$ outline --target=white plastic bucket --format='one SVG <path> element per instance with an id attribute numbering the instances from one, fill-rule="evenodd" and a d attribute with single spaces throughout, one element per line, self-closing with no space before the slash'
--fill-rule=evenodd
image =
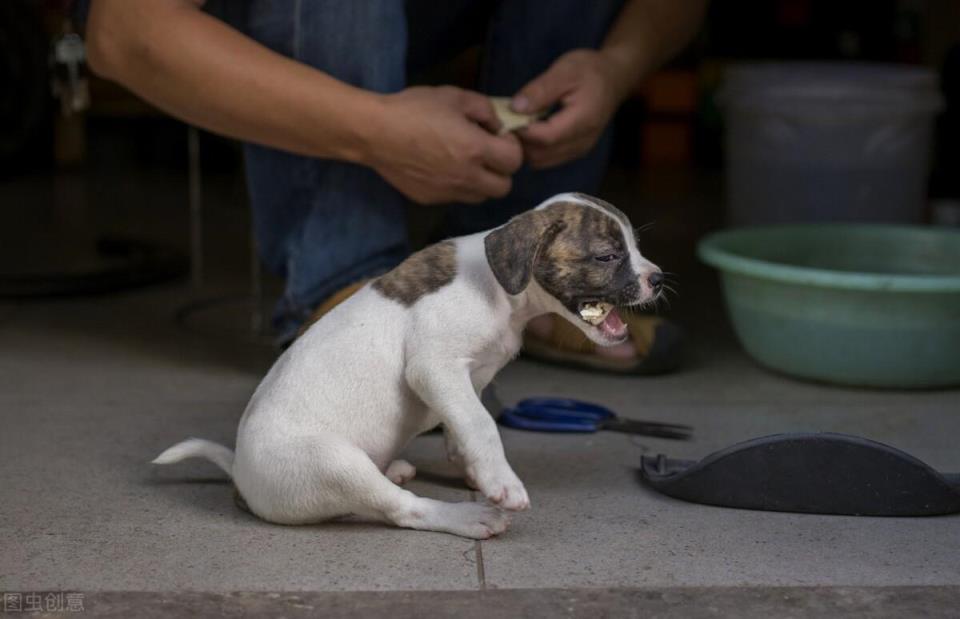
<path id="1" fill-rule="evenodd" d="M 929 171 L 934 116 L 942 105 L 935 73 L 922 68 L 892 65 L 793 63 L 740 64 L 729 69 L 721 96 L 726 124 L 725 146 L 728 219 L 733 225 L 747 224 L 846 221 L 918 222 L 923 217 Z"/>

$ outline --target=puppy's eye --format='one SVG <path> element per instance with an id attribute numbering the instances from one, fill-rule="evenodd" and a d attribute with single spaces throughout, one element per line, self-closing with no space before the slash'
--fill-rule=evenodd
<path id="1" fill-rule="evenodd" d="M 616 254 L 607 254 L 603 255 L 595 256 L 595 260 L 602 262 L 610 262 L 618 260 L 619 256 Z"/>

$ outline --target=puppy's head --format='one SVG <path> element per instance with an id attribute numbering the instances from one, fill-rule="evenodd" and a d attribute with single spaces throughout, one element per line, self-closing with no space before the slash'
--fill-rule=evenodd
<path id="1" fill-rule="evenodd" d="M 608 203 L 586 195 L 573 193 L 556 195 L 533 210 L 517 216 L 485 236 L 485 250 L 489 264 L 498 282 L 511 295 L 521 294 L 534 281 L 546 294 L 548 307 L 542 309 L 562 315 L 598 345 L 610 345 L 624 341 L 628 332 L 616 308 L 651 303 L 661 292 L 663 276 L 659 268 L 644 258 L 638 250 L 630 222 L 623 213 Z"/>

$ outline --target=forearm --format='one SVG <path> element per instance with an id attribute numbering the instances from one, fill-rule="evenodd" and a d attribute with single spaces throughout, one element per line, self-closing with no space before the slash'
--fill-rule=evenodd
<path id="1" fill-rule="evenodd" d="M 381 104 L 378 96 L 343 83 L 308 66 L 281 56 L 199 10 L 194 3 L 183 0 L 94 0 L 88 24 L 88 53 L 92 68 L 109 79 L 115 80 L 157 107 L 177 117 L 217 133 L 310 156 L 362 162 L 368 152 L 369 136 Z"/>
<path id="2" fill-rule="evenodd" d="M 707 0 L 628 0 L 604 41 L 601 51 L 616 67 L 622 77 L 620 81 L 622 88 L 621 96 L 625 97 L 641 78 L 653 71 L 682 49 L 691 40 L 698 30 L 707 6 Z"/>

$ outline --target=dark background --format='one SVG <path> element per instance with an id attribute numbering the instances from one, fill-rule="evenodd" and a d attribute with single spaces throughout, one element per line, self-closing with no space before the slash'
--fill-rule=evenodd
<path id="1" fill-rule="evenodd" d="M 64 117 L 51 93 L 50 44 L 65 28 L 69 2 L 3 0 L 0 9 L 0 294 L 41 294 L 111 289 L 173 276 L 187 277 L 189 257 L 193 257 L 195 284 L 218 282 L 228 289 L 252 289 L 267 302 L 280 284 L 258 271 L 251 250 L 241 151 L 233 141 L 199 132 L 202 220 L 189 218 L 187 128 L 113 85 L 89 75 L 92 105 L 86 113 Z M 722 225 L 722 116 L 715 99 L 726 65 L 744 59 L 806 59 L 904 63 L 930 66 L 940 73 L 948 108 L 939 118 L 930 196 L 960 199 L 957 83 L 960 79 L 960 4 L 954 0 L 883 0 L 842 2 L 823 0 L 715 0 L 699 36 L 680 57 L 639 84 L 616 118 L 615 153 L 602 195 L 613 198 L 637 223 L 657 222 L 641 241 L 645 252 L 680 274 L 700 270 L 693 257 L 695 243 L 706 231 Z M 430 76 L 414 77 L 468 84 L 478 51 L 471 48 Z M 415 241 L 426 239 L 439 211 L 431 207 L 410 209 Z"/>

